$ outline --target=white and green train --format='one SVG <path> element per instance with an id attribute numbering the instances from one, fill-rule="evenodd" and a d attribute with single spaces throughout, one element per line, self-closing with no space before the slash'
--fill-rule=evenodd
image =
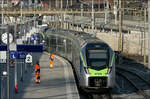
<path id="1" fill-rule="evenodd" d="M 48 52 L 52 52 L 65 58 L 70 61 L 72 65 L 76 75 L 78 82 L 79 87 L 83 89 L 93 91 L 91 90 L 106 89 L 113 88 L 115 84 L 115 53 L 109 45 L 103 41 L 87 33 L 83 32 L 72 31 L 57 29 L 47 29 L 46 33 L 45 31 L 46 43 L 46 49 Z"/>

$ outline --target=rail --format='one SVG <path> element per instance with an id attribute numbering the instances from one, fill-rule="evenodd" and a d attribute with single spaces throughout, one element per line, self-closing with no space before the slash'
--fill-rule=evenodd
<path id="1" fill-rule="evenodd" d="M 144 92 L 140 86 L 139 87 L 137 81 L 141 82 L 138 80 L 140 80 L 146 84 L 148 86 L 149 86 L 150 89 L 150 83 L 141 76 L 140 75 L 136 73 L 131 71 L 132 70 L 128 70 L 124 68 L 118 67 L 116 67 L 117 71 L 116 72 L 127 80 L 132 84 L 130 85 L 134 85 L 133 86 L 137 91 L 137 92 L 141 94 L 146 98 L 144 99 L 149 99 L 150 97 Z M 132 76 L 127 75 L 130 74 L 135 75 L 134 78 L 135 79 L 136 77 L 136 80 L 133 80 Z"/>

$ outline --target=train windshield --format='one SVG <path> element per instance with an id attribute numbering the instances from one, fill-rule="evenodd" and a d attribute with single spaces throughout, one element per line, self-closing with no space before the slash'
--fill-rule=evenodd
<path id="1" fill-rule="evenodd" d="M 92 68 L 100 68 L 98 69 L 102 68 L 101 69 L 106 67 L 107 65 L 108 67 L 108 50 L 106 49 L 93 49 L 95 50 L 91 49 L 88 49 L 86 54 L 87 60 L 87 65 L 91 67 Z"/>

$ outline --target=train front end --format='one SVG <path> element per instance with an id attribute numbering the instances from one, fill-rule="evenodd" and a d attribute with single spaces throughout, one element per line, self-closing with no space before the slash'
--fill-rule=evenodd
<path id="1" fill-rule="evenodd" d="M 99 89 L 104 88 L 108 89 L 109 88 L 113 88 L 113 87 L 115 83 L 115 55 L 111 48 L 105 43 L 99 42 L 101 43 L 87 43 L 83 48 L 80 54 L 81 61 L 81 65 L 80 70 L 81 70 L 80 83 L 81 87 L 91 89 Z"/>

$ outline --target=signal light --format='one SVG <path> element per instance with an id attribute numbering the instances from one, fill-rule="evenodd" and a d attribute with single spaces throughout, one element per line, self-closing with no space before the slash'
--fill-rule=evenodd
<path id="1" fill-rule="evenodd" d="M 14 67 L 14 63 L 13 65 L 14 61 L 12 58 L 10 61 L 10 67 Z"/>
<path id="2" fill-rule="evenodd" d="M 11 58 L 10 63 L 14 63 L 14 60 L 12 59 Z"/>
<path id="3" fill-rule="evenodd" d="M 18 93 L 18 85 L 16 85 L 15 88 L 15 92 Z"/>

